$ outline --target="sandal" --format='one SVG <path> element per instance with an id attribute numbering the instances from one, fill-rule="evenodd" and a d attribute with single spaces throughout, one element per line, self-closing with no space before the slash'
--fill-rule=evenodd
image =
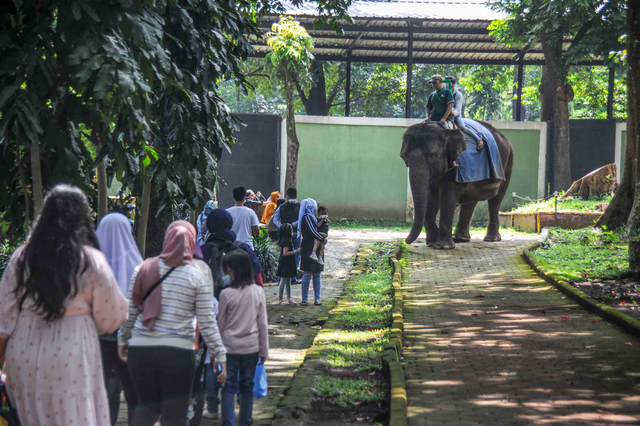
<path id="1" fill-rule="evenodd" d="M 299 304 L 302 306 L 308 306 L 308 302 L 304 301 L 303 301 Z"/>
<path id="2" fill-rule="evenodd" d="M 320 299 L 316 300 L 315 299 L 314 305 L 318 306 L 322 305 L 322 303 Z"/>

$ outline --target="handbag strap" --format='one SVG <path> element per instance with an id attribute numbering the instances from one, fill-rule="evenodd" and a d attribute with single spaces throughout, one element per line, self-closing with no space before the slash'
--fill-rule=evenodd
<path id="1" fill-rule="evenodd" d="M 157 287 L 162 284 L 162 283 L 168 275 L 176 269 L 176 267 L 173 267 L 161 277 L 158 282 L 156 282 L 146 294 L 143 298 L 143 304 L 146 300 Z"/>

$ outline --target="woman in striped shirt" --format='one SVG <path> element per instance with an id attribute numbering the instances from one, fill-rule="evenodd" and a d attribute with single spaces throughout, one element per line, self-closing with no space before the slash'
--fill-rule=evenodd
<path id="1" fill-rule="evenodd" d="M 226 377 L 226 350 L 222 342 L 213 310 L 213 289 L 210 281 L 192 262 L 196 232 L 194 227 L 186 221 L 172 222 L 166 233 L 163 251 L 159 257 L 147 259 L 135 272 L 128 291 L 129 309 L 127 320 L 120 329 L 119 340 L 119 354 L 127 362 L 139 402 L 134 418 L 133 423 L 140 426 L 153 425 L 161 415 L 163 426 L 186 425 L 188 407 L 195 369 L 195 357 L 194 344 L 196 319 L 201 334 L 216 361 L 221 364 L 222 372 L 218 377 L 222 383 Z"/>

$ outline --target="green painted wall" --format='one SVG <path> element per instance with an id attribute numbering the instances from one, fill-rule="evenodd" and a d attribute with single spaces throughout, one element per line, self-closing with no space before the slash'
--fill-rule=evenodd
<path id="1" fill-rule="evenodd" d="M 300 146 L 298 170 L 298 187 L 300 198 L 313 197 L 331 209 L 330 214 L 335 217 L 358 217 L 404 219 L 406 215 L 407 183 L 407 169 L 399 154 L 404 127 L 368 126 L 298 123 L 297 130 Z M 539 130 L 501 130 L 511 141 L 514 147 L 515 163 L 509 188 L 501 209 L 510 211 L 512 204 L 512 191 L 522 197 L 537 198 L 539 139 Z M 473 219 L 482 221 L 487 215 L 486 203 L 479 203 Z"/>
<path id="2" fill-rule="evenodd" d="M 509 187 L 502 204 L 501 210 L 506 211 L 511 210 L 512 206 L 512 193 L 514 192 L 521 197 L 527 197 L 533 199 L 537 199 L 538 195 L 538 184 L 539 150 L 540 130 L 500 130 L 511 141 L 514 151 L 514 165 Z"/>
<path id="3" fill-rule="evenodd" d="M 298 123 L 296 127 L 300 145 L 298 165 L 298 190 L 300 198 L 313 197 L 330 209 L 330 215 L 334 217 L 349 217 L 388 218 L 404 220 L 406 216 L 407 184 L 407 169 L 399 154 L 404 127 L 360 126 Z"/>

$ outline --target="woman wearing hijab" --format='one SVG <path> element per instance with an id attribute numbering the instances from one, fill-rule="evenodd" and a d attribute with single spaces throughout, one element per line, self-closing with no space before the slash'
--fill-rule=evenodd
<path id="1" fill-rule="evenodd" d="M 22 425 L 75 425 L 110 426 L 108 404 L 103 378 L 98 335 L 116 331 L 126 318 L 126 300 L 122 294 L 104 255 L 100 252 L 87 199 L 78 187 L 67 185 L 58 185 L 49 191 L 44 201 L 43 208 L 26 243 L 15 251 L 0 282 L 0 365 L 7 360 L 7 381 L 9 396 L 15 403 Z"/>
<path id="2" fill-rule="evenodd" d="M 206 220 L 211 211 L 218 207 L 217 201 L 209 200 L 206 204 L 202 212 L 198 217 L 196 222 L 197 230 L 197 244 L 201 246 L 205 244 L 207 231 L 206 224 Z"/>
<path id="3" fill-rule="evenodd" d="M 265 209 L 262 218 L 262 223 L 268 224 L 275 211 L 277 207 L 277 202 L 280 197 L 279 191 L 275 191 L 277 192 L 272 192 L 270 196 L 270 200 L 265 207 Z"/>
<path id="4" fill-rule="evenodd" d="M 101 220 L 96 231 L 100 249 L 105 256 L 117 281 L 119 289 L 123 295 L 127 294 L 128 288 L 135 270 L 143 261 L 131 232 L 131 228 L 128 218 L 120 213 L 110 213 Z M 115 425 L 118 417 L 121 390 L 124 391 L 128 409 L 128 422 L 132 425 L 132 419 L 137 403 L 137 398 L 128 372 L 127 365 L 118 357 L 117 333 L 100 335 L 100 341 L 103 363 L 103 369 L 109 402 L 109 408 L 111 416 L 111 426 Z"/>
<path id="5" fill-rule="evenodd" d="M 251 258 L 252 262 L 252 267 L 255 283 L 262 286 L 263 282 L 261 273 L 262 269 L 261 265 L 254 251 L 248 244 L 244 243 L 236 242 L 236 234 L 231 230 L 233 223 L 233 219 L 230 213 L 224 209 L 216 209 L 211 212 L 207 219 L 208 237 L 204 246 L 202 246 L 203 258 L 206 263 L 210 264 L 210 260 L 213 252 L 221 250 L 220 248 L 230 243 L 234 243 L 240 248 L 247 252 Z M 214 285 L 219 287 L 218 274 L 214 271 Z M 220 289 L 216 286 L 216 295 L 219 294 Z"/>
<path id="6" fill-rule="evenodd" d="M 308 306 L 308 294 L 310 281 L 313 280 L 314 298 L 314 305 L 321 305 L 321 273 L 324 267 L 322 264 L 311 259 L 310 256 L 313 252 L 314 243 L 315 239 L 323 241 L 326 239 L 319 234 L 316 228 L 317 220 L 316 216 L 317 208 L 317 204 L 315 200 L 309 198 L 301 201 L 298 222 L 298 232 L 302 235 L 301 252 L 301 270 L 303 271 L 302 284 L 302 306 Z"/>
<path id="7" fill-rule="evenodd" d="M 120 357 L 126 362 L 138 397 L 138 406 L 132 422 L 138 426 L 152 426 L 161 415 L 163 426 L 185 425 L 195 368 L 194 338 L 196 318 L 200 333 L 214 357 L 222 365 L 221 382 L 226 378 L 226 350 L 222 342 L 213 310 L 213 289 L 206 277 L 192 262 L 196 238 L 195 228 L 187 221 L 177 221 L 172 223 L 166 231 L 163 250 L 160 256 L 145 260 L 132 277 L 133 284 L 128 291 L 130 302 L 127 320 L 121 328 L 118 340 Z"/>

